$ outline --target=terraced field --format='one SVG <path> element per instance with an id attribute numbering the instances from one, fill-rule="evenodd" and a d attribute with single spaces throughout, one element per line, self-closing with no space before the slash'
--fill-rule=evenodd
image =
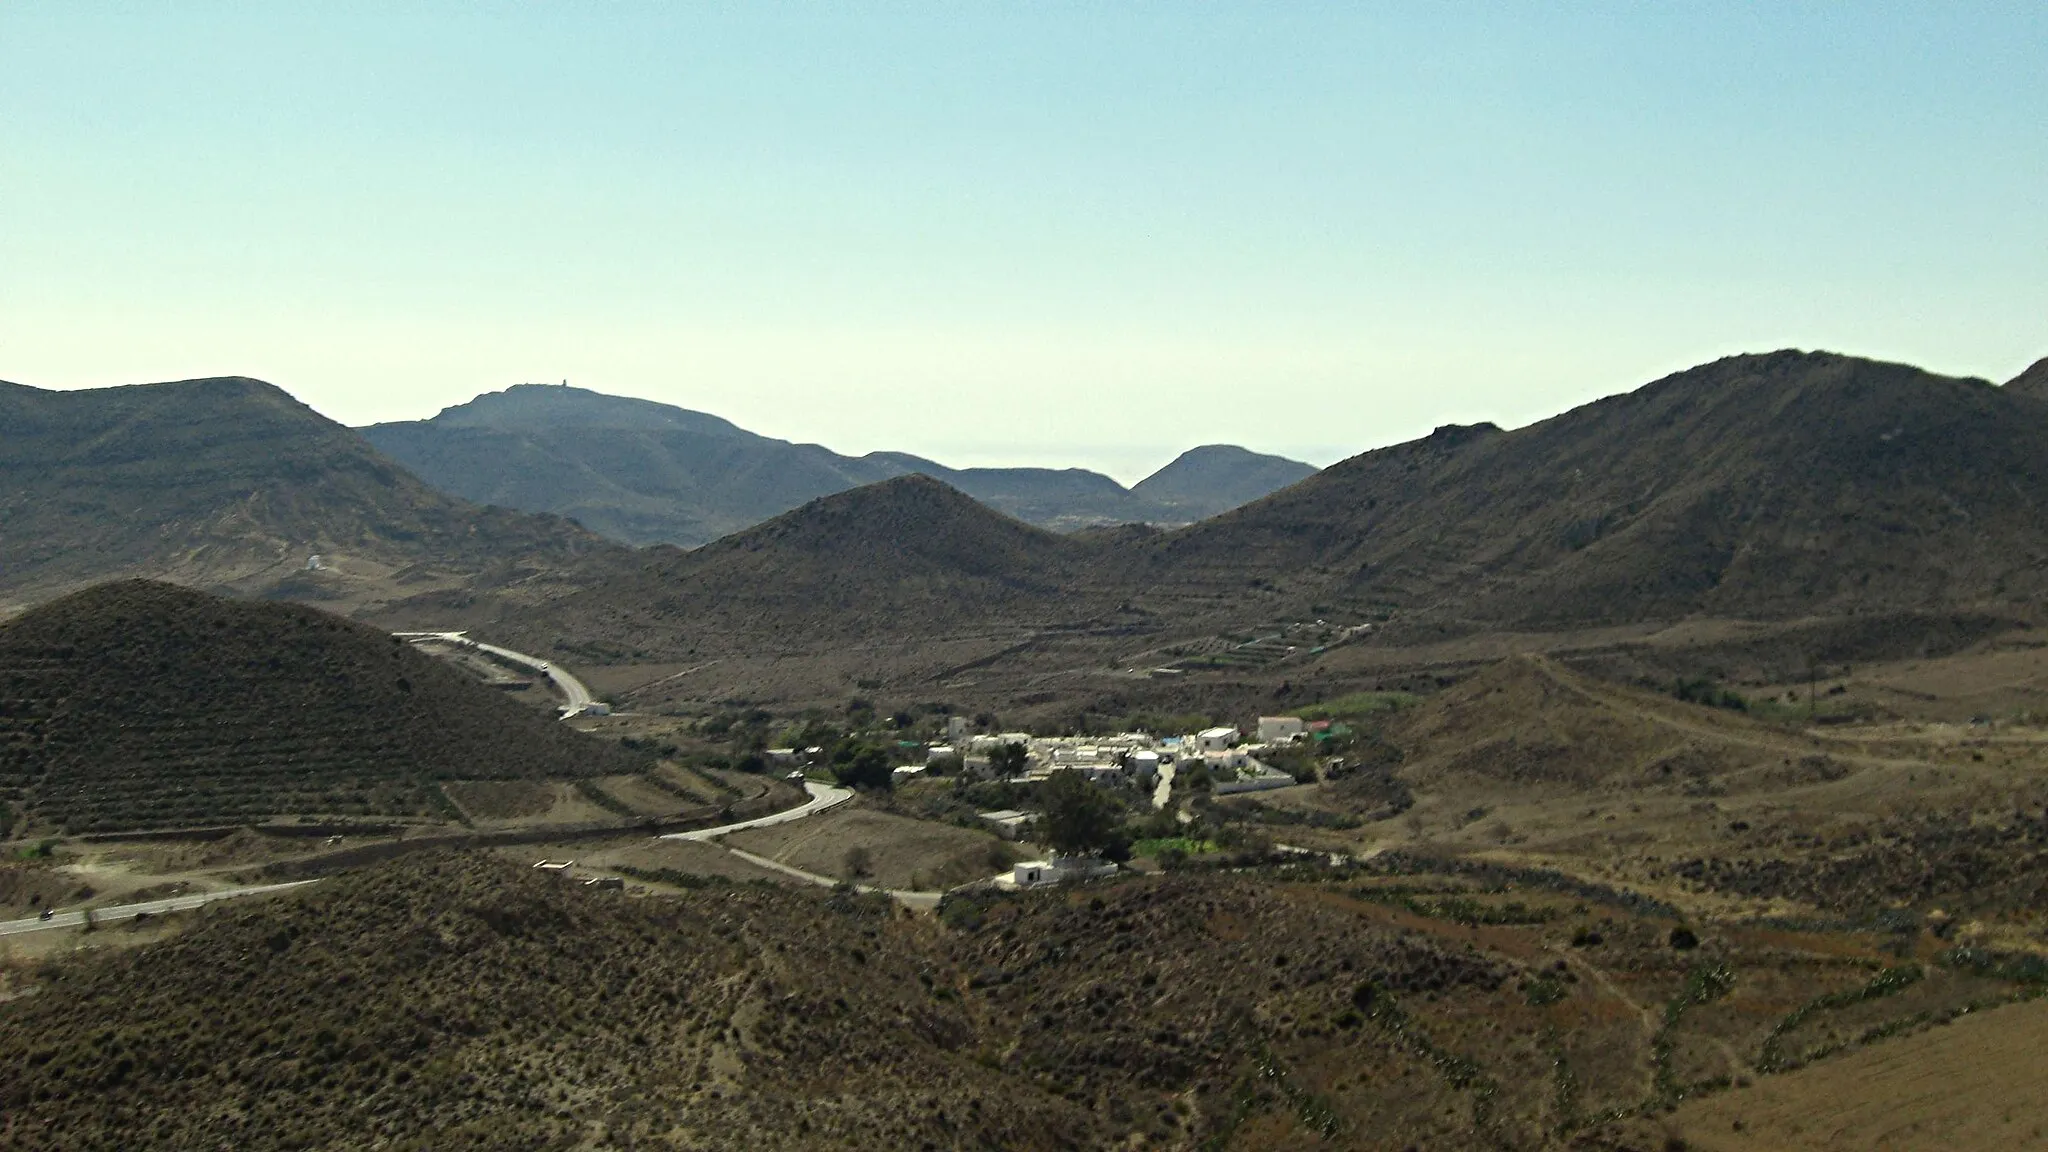
<path id="1" fill-rule="evenodd" d="M 101 586 L 45 606 L 0 629 L 0 799 L 21 829 L 87 832 L 253 821 L 282 816 L 451 816 L 457 814 L 440 790 L 442 781 L 576 779 L 640 771 L 647 758 L 572 730 L 373 629 L 296 605 L 229 601 L 162 584 L 137 581 Z"/>

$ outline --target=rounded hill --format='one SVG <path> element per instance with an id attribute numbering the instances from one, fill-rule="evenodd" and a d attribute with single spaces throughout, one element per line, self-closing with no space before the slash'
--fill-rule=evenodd
<path id="1" fill-rule="evenodd" d="M 32 828 L 97 831 L 252 821 L 283 815 L 421 815 L 446 811 L 440 780 L 570 778 L 634 770 L 625 751 L 572 730 L 375 629 L 296 604 L 227 600 L 163 583 L 137 580 L 101 585 L 45 605 L 0 628 L 0 798 Z"/>

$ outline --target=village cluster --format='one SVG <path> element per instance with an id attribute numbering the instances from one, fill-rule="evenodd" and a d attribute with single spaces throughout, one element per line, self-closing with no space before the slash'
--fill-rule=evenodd
<path id="1" fill-rule="evenodd" d="M 1310 730 L 1300 717 L 1260 717 L 1254 741 L 1245 741 L 1239 728 L 1219 726 L 1184 735 L 1160 737 L 1141 732 L 1085 737 L 1040 737 L 1026 733 L 970 734 L 963 719 L 955 718 L 949 723 L 948 742 L 929 746 L 925 763 L 897 769 L 899 781 L 931 773 L 957 771 L 976 778 L 1024 782 L 1043 781 L 1056 772 L 1074 772 L 1094 785 L 1132 789 L 1148 794 L 1153 808 L 1166 808 L 1176 782 L 1201 772 L 1212 795 L 1288 787 L 1297 781 L 1259 758 L 1268 750 L 1307 738 Z M 1114 873 L 1118 866 L 1097 858 L 1056 856 L 1021 862 L 993 882 L 1004 888 L 1035 887 Z M 979 812 L 979 818 L 999 835 L 1012 840 L 1029 839 L 1036 814 L 1016 810 Z"/>

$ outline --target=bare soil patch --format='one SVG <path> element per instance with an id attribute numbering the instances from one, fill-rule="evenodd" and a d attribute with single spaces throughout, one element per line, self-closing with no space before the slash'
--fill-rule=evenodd
<path id="1" fill-rule="evenodd" d="M 1904 1152 L 2048 1147 L 2048 1082 L 2039 1075 L 2039 1054 L 2048 1042 L 2048 1002 L 2035 1001 L 1969 1015 L 1952 1023 L 1788 1074 L 1761 1079 L 1751 1087 L 1682 1105 L 1669 1124 L 1691 1148 L 1712 1152 L 1887 1149 Z"/>
<path id="2" fill-rule="evenodd" d="M 849 806 L 808 819 L 735 834 L 726 838 L 733 846 L 809 872 L 895 889 L 934 891 L 994 875 L 1022 856 L 1017 848 L 995 836 L 949 825 Z M 855 875 L 855 863 L 865 863 L 863 874 Z"/>

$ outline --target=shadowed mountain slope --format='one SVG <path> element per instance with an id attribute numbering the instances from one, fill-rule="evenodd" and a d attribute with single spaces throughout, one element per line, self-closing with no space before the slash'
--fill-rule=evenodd
<path id="1" fill-rule="evenodd" d="M 1131 551 L 1120 577 L 1162 611 L 1209 610 L 1256 582 L 1276 580 L 1299 612 L 1323 606 L 1536 628 L 1707 615 L 1762 618 L 2016 601 L 2048 591 L 2048 422 L 2037 406 L 1985 383 L 1826 353 L 1780 352 L 1727 358 L 1509 433 L 1488 425 L 1442 428 L 1428 438 L 1357 456 L 1271 497 Z"/>
<path id="2" fill-rule="evenodd" d="M 913 455 L 885 451 L 850 458 L 816 445 L 795 444 L 750 433 L 720 418 L 667 405 L 565 387 L 527 384 L 484 395 L 424 421 L 389 423 L 363 429 L 363 436 L 431 482 L 466 499 L 566 515 L 607 536 L 634 544 L 661 543 L 695 546 L 756 524 L 819 497 L 906 474 L 931 475 L 1008 515 L 1057 531 L 1120 522 L 1186 522 L 1197 510 L 1227 507 L 1272 489 L 1257 487 L 1257 471 L 1239 468 L 1214 492 L 1195 475 L 1182 478 L 1184 509 L 1136 495 L 1106 476 L 1080 469 L 1010 468 L 953 469 Z"/>
<path id="3" fill-rule="evenodd" d="M 0 628 L 0 797 L 38 827 L 85 831 L 259 820 L 280 815 L 439 815 L 442 780 L 572 778 L 638 770 L 639 761 L 616 746 L 582 734 L 375 629 L 298 605 L 227 600 L 167 584 L 130 580 L 96 587 L 47 603 Z"/>
<path id="4" fill-rule="evenodd" d="M 58 589 L 116 575 L 148 574 L 204 585 L 231 585 L 252 592 L 288 580 L 294 594 L 321 594 L 321 580 L 301 574 L 311 554 L 322 554 L 343 576 L 426 566 L 411 574 L 414 581 L 496 572 L 500 582 L 523 567 L 552 566 L 608 545 L 566 521 L 468 505 L 429 487 L 374 450 L 353 432 L 320 416 L 270 384 L 244 378 L 222 378 L 77 391 L 50 391 L 0 383 L 0 589 L 16 593 Z"/>
<path id="5" fill-rule="evenodd" d="M 2006 383 L 2004 387 L 2015 394 L 2041 399 L 2048 399 L 2048 356 L 2033 364 L 2019 375 Z"/>
<path id="6" fill-rule="evenodd" d="M 1209 445 L 1191 449 L 1131 489 L 1131 495 L 1169 510 L 1179 519 L 1190 521 L 1202 520 L 1263 497 L 1316 474 L 1315 467 L 1281 457 L 1257 453 L 1232 445 Z"/>

